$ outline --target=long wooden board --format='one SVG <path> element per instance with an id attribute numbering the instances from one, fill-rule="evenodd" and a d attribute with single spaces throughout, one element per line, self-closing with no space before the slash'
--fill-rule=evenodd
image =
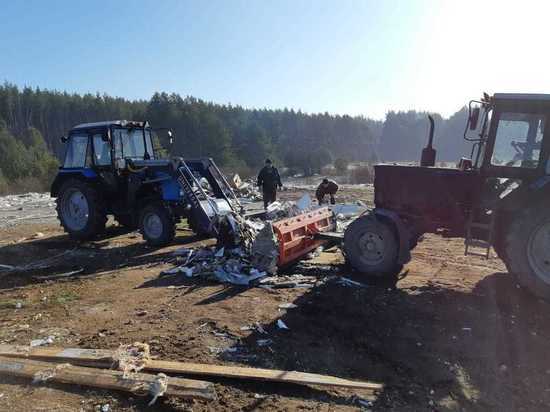
<path id="1" fill-rule="evenodd" d="M 158 377 L 152 374 L 134 373 L 124 377 L 122 371 L 109 370 L 48 362 L 29 359 L 13 358 L 0 356 L 0 374 L 36 379 L 42 377 L 42 380 L 117 390 L 135 393 L 146 392 Z M 208 382 L 178 378 L 167 377 L 167 385 L 165 395 L 187 398 L 198 398 L 211 400 L 215 398 L 214 386 Z"/>
<path id="2" fill-rule="evenodd" d="M 218 365 L 202 364 L 184 362 L 157 360 L 152 360 L 145 366 L 144 371 L 203 376 L 211 376 L 229 378 L 245 379 L 315 385 L 364 389 L 376 391 L 383 389 L 383 385 L 379 383 L 356 381 L 349 380 L 332 376 L 301 372 Z M 0 345 L 0 356 L 37 359 L 59 362 L 67 362 L 84 366 L 109 367 L 115 363 L 113 358 L 116 351 L 110 350 L 69 348 L 41 347 L 30 348 L 22 346 L 6 345 Z"/>

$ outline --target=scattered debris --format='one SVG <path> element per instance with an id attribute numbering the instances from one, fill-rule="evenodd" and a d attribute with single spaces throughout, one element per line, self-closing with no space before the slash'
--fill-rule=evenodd
<path id="1" fill-rule="evenodd" d="M 47 369 L 40 370 L 35 373 L 33 377 L 32 383 L 34 384 L 47 382 L 49 380 L 55 377 L 58 371 L 62 369 L 66 368 L 71 365 L 69 364 L 59 364 L 55 366 Z"/>
<path id="2" fill-rule="evenodd" d="M 75 270 L 59 274 L 52 275 L 50 276 L 33 276 L 33 279 L 44 281 L 47 280 L 52 280 L 69 277 L 73 275 L 78 274 L 84 272 L 84 268 L 80 268 Z"/>
<path id="3" fill-rule="evenodd" d="M 48 336 L 48 337 L 40 339 L 32 340 L 30 343 L 30 347 L 45 346 L 53 343 L 55 338 L 54 336 Z"/>
<path id="4" fill-rule="evenodd" d="M 278 305 L 278 308 L 281 309 L 293 309 L 298 307 L 298 306 L 292 303 L 285 303 Z"/>
<path id="5" fill-rule="evenodd" d="M 355 403 L 360 406 L 366 408 L 371 408 L 373 404 L 372 401 L 360 398 L 355 396 L 353 400 L 354 402 Z"/>
<path id="6" fill-rule="evenodd" d="M 311 209 L 312 205 L 312 200 L 310 195 L 308 194 L 304 194 L 296 203 L 297 209 L 303 212 L 304 211 Z"/>
<path id="7" fill-rule="evenodd" d="M 282 275 L 266 277 L 260 281 L 260 287 L 276 289 L 296 288 L 305 287 L 311 287 L 320 285 L 324 283 L 326 279 L 321 279 L 317 277 L 313 276 L 307 276 L 299 274 L 295 274 L 293 275 Z"/>
<path id="8" fill-rule="evenodd" d="M 0 197 L 0 228 L 13 226 L 18 224 L 25 220 L 38 219 L 48 219 L 52 218 L 51 221 L 56 217 L 55 210 L 55 201 L 50 195 L 50 193 L 27 193 L 25 194 L 4 196 Z"/>
<path id="9" fill-rule="evenodd" d="M 242 199 L 240 200 L 253 201 L 257 201 L 262 199 L 262 196 L 255 186 L 255 182 L 252 180 L 243 181 L 237 173 L 231 179 L 232 186 L 236 195 Z"/>
<path id="10" fill-rule="evenodd" d="M 345 277 L 335 277 L 336 283 L 348 287 L 362 287 L 366 288 L 368 286 L 364 284 L 356 281 L 354 281 Z"/>
<path id="11" fill-rule="evenodd" d="M 117 368 L 123 372 L 123 377 L 127 377 L 129 373 L 133 373 L 141 371 L 151 359 L 149 345 L 144 343 L 136 342 L 130 345 L 121 345 L 115 352 L 113 356 L 114 363 L 117 367 Z"/>
<path id="12" fill-rule="evenodd" d="M 158 373 L 154 381 L 150 384 L 149 391 L 152 396 L 153 396 L 152 400 L 148 404 L 148 406 L 152 406 L 156 401 L 157 399 L 165 394 L 168 388 L 168 376 L 162 373 Z"/>
<path id="13" fill-rule="evenodd" d="M 257 322 L 256 321 L 255 326 L 256 329 L 259 333 L 264 334 L 268 334 L 263 327 L 261 323 Z"/>
<path id="14" fill-rule="evenodd" d="M 289 330 L 289 327 L 280 319 L 277 320 L 277 325 L 279 329 Z"/>
<path id="15" fill-rule="evenodd" d="M 257 234 L 251 247 L 251 260 L 255 267 L 268 273 L 273 274 L 277 273 L 277 262 L 279 254 L 278 251 L 278 243 L 277 238 L 273 230 L 273 226 L 268 222 L 261 231 Z"/>

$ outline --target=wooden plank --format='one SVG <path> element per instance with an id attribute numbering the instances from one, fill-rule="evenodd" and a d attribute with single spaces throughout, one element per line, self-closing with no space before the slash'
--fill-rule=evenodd
<path id="1" fill-rule="evenodd" d="M 378 383 L 349 380 L 332 376 L 301 372 L 218 365 L 202 364 L 174 361 L 152 360 L 145 366 L 144 371 L 203 376 L 208 376 L 292 383 L 374 390 L 378 391 L 383 389 L 383 385 Z M 70 348 L 38 347 L 33 348 L 9 345 L 0 345 L 0 356 L 39 359 L 60 362 L 68 362 L 85 366 L 111 367 L 115 362 L 114 357 L 115 351 L 109 350 Z"/>
<path id="2" fill-rule="evenodd" d="M 150 392 L 151 385 L 155 385 L 157 379 L 156 375 L 140 373 L 133 373 L 123 378 L 123 372 L 119 371 L 101 369 L 85 367 L 27 359 L 0 357 L 0 374 L 29 378 L 38 381 L 48 381 L 124 391 L 139 394 L 146 394 Z M 187 398 L 199 398 L 209 400 L 215 399 L 215 393 L 212 383 L 178 378 L 166 377 L 166 388 L 165 395 Z"/>
<path id="3" fill-rule="evenodd" d="M 374 390 L 379 390 L 383 389 L 383 385 L 378 383 L 357 381 L 353 381 L 332 376 L 301 372 L 230 366 L 189 363 L 170 361 L 153 360 L 146 366 L 145 370 L 157 371 L 168 373 L 179 373 L 183 374 L 213 376 L 229 378 L 248 379 L 289 383 L 352 388 Z"/>

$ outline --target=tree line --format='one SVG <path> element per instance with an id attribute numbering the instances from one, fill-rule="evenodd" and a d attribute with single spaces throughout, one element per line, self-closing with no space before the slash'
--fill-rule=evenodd
<path id="1" fill-rule="evenodd" d="M 427 138 L 426 112 L 388 112 L 385 121 L 378 121 L 359 116 L 333 115 L 328 113 L 310 114 L 290 109 L 273 110 L 263 109 L 250 109 L 230 104 L 222 105 L 176 94 L 156 93 L 148 100 L 131 100 L 99 94 L 78 94 L 26 87 L 22 88 L 5 82 L 0 88 L 0 191 L 8 185 L 22 187 L 14 182 L 34 180 L 36 187 L 45 190 L 55 171 L 56 160 L 64 156 L 64 145 L 60 139 L 77 123 L 120 119 L 149 120 L 154 127 L 170 127 L 175 133 L 174 145 L 169 146 L 167 134 L 159 133 L 160 141 L 170 154 L 189 158 L 208 156 L 227 169 L 251 173 L 256 171 L 268 156 L 291 173 L 317 174 L 326 164 L 359 161 L 369 162 L 417 160 Z M 436 144 L 440 160 L 454 160 L 467 149 L 461 138 L 466 116 L 464 108 L 446 120 L 436 114 Z"/>

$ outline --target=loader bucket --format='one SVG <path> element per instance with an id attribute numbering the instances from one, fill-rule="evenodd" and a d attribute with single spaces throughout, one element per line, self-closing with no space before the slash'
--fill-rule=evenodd
<path id="1" fill-rule="evenodd" d="M 278 240 L 279 250 L 278 267 L 283 267 L 295 262 L 320 246 L 327 242 L 324 240 L 315 238 L 316 234 L 335 230 L 336 225 L 334 216 L 328 207 L 324 207 L 292 217 L 280 220 L 273 223 L 273 228 Z"/>

